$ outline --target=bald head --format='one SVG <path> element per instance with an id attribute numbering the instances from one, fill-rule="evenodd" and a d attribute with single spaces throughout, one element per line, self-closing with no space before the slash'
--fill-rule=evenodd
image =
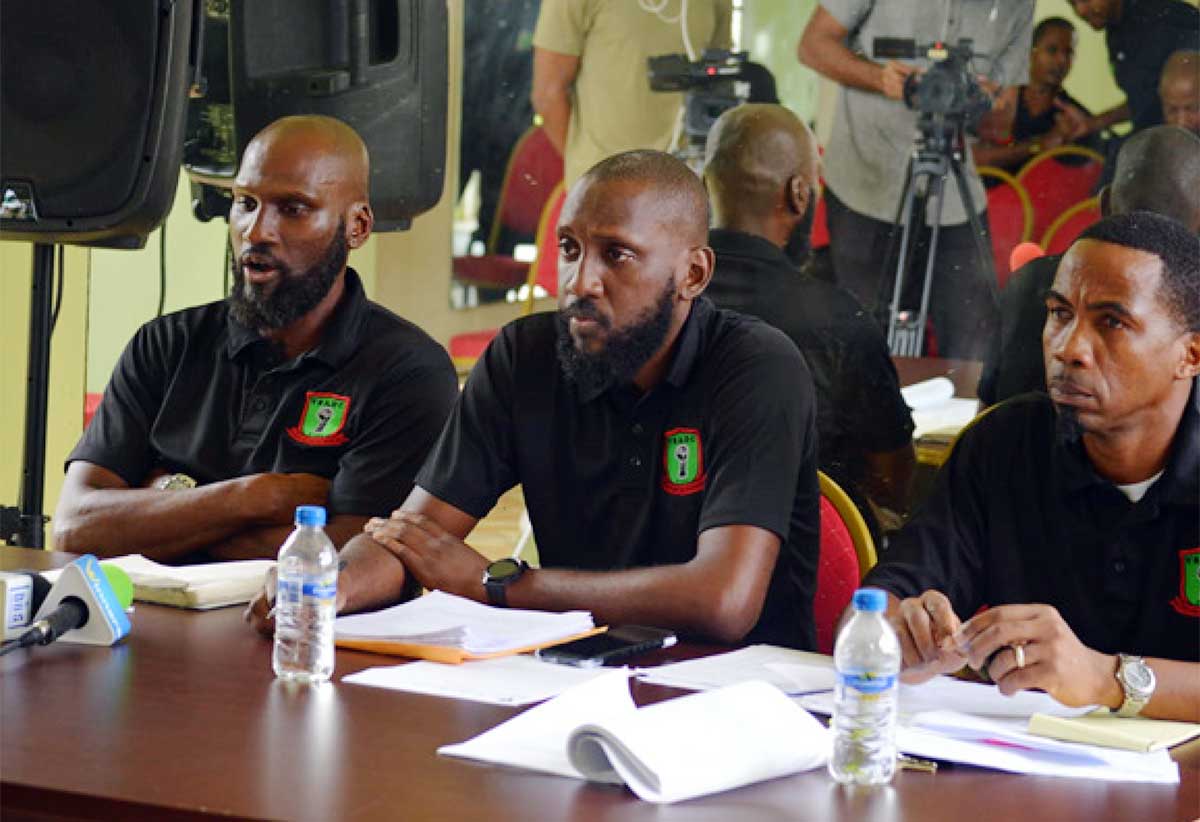
<path id="1" fill-rule="evenodd" d="M 1200 135 L 1200 52 L 1185 50 L 1173 52 L 1165 63 L 1160 78 L 1159 93 L 1162 101 L 1164 121 L 1168 124 L 1180 126 Z"/>
<path id="2" fill-rule="evenodd" d="M 706 244 L 708 223 L 707 214 L 707 203 L 702 183 L 686 164 L 667 153 L 653 150 L 633 150 L 611 156 L 597 163 L 572 188 L 569 198 L 574 199 L 593 184 L 628 183 L 637 186 L 640 190 L 653 192 L 660 205 L 659 218 L 675 225 L 690 244 Z"/>
<path id="3" fill-rule="evenodd" d="M 720 116 L 709 133 L 706 146 L 704 178 L 711 197 L 716 225 L 723 228 L 739 228 L 764 235 L 752 223 L 770 220 L 774 214 L 794 220 L 803 218 L 818 177 L 818 161 L 815 141 L 807 126 L 785 107 L 772 104 L 745 104 L 727 111 Z M 803 204 L 794 202 L 799 196 Z"/>
<path id="4" fill-rule="evenodd" d="M 369 200 L 369 155 L 365 143 L 354 129 L 338 119 L 319 115 L 297 115 L 278 119 L 259 132 L 248 145 L 244 154 L 243 163 L 260 162 L 267 156 L 280 158 L 280 167 L 295 166 L 295 173 L 303 173 L 314 164 L 320 164 L 328 173 L 322 174 L 322 182 L 336 184 L 344 196 L 352 200 Z"/>
<path id="5" fill-rule="evenodd" d="M 1114 215 L 1143 210 L 1169 217 L 1182 224 L 1194 233 L 1200 233 L 1200 137 L 1176 126 L 1158 126 L 1135 133 L 1121 146 L 1109 195 L 1109 209 Z"/>

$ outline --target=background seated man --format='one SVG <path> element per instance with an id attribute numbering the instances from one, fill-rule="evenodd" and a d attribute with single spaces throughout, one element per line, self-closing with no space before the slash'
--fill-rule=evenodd
<path id="1" fill-rule="evenodd" d="M 816 144 L 807 127 L 789 110 L 779 105 L 747 104 L 725 112 L 715 123 L 707 140 L 704 177 L 714 215 L 708 241 L 716 254 L 716 270 L 706 294 L 718 306 L 757 316 L 786 333 L 800 349 L 811 371 L 817 399 L 818 465 L 858 498 L 895 511 L 905 511 L 914 458 L 911 415 L 900 394 L 898 377 L 881 330 L 848 291 L 799 271 L 783 252 L 796 230 L 808 230 L 818 177 Z"/>
<path id="2" fill-rule="evenodd" d="M 1109 217 L 1085 231 L 1063 258 L 1046 301 L 1049 313 L 1042 336 L 1050 394 L 1027 394 L 999 406 L 965 433 L 938 477 L 927 503 L 894 539 L 889 553 L 864 581 L 890 592 L 889 617 L 902 638 L 905 677 L 914 682 L 967 665 L 985 669 L 1004 694 L 1040 688 L 1068 706 L 1098 705 L 1159 718 L 1200 720 L 1200 407 L 1200 271 L 1195 234 L 1170 219 L 1145 211 Z"/>
<path id="3" fill-rule="evenodd" d="M 1090 112 L 1066 92 L 1063 84 L 1072 67 L 1077 36 L 1073 24 L 1061 17 L 1049 17 L 1040 21 L 1034 29 L 1029 68 L 1029 84 L 1017 87 L 1014 106 L 997 108 L 983 118 L 980 125 L 981 138 L 971 149 L 976 166 L 992 166 L 1016 173 L 1035 154 L 1073 142 L 1078 129 L 1077 121 L 1067 114 L 1068 107 L 1074 107 L 1076 117 L 1090 117 Z M 1086 142 L 1095 149 L 1097 141 L 1094 137 Z"/>
<path id="4" fill-rule="evenodd" d="M 727 642 L 756 641 L 811 648 L 815 644 L 811 612 L 818 550 L 818 500 L 813 395 L 804 360 L 784 334 L 755 319 L 716 309 L 702 294 L 712 274 L 713 254 L 706 244 L 707 209 L 701 181 L 680 161 L 657 151 L 633 151 L 601 161 L 570 189 L 557 229 L 562 286 L 558 312 L 534 315 L 507 325 L 478 362 L 445 429 L 404 506 L 388 519 L 375 519 L 345 547 L 338 593 L 344 610 L 375 608 L 398 601 L 410 577 L 425 587 L 496 604 L 555 611 L 586 608 L 601 624 L 642 623 Z M 504 491 L 522 483 L 542 567 L 505 575 L 462 541 Z M 247 612 L 264 630 L 267 599 L 261 596 Z"/>
<path id="5" fill-rule="evenodd" d="M 1122 145 L 1117 157 L 1113 182 L 1101 191 L 1101 211 L 1106 215 L 1121 214 L 1136 210 L 1145 210 L 1170 217 L 1200 236 L 1200 139 L 1177 127 L 1159 126 L 1135 134 Z M 1036 258 L 1013 274 L 1000 296 L 1000 323 L 990 342 L 977 391 L 983 404 L 990 405 L 1025 392 L 1047 390 L 1040 337 L 1046 318 L 1045 292 L 1050 287 L 1061 258 L 1058 254 Z"/>
<path id="6" fill-rule="evenodd" d="M 1163 119 L 1166 124 L 1182 127 L 1200 137 L 1200 51 L 1190 50 L 1179 50 L 1171 55 L 1164 66 L 1160 79 L 1159 92 L 1163 107 Z"/>
<path id="7" fill-rule="evenodd" d="M 349 126 L 325 117 L 290 117 L 267 126 L 247 147 L 234 186 L 230 225 L 234 285 L 228 299 L 155 319 L 141 328 L 120 358 L 96 416 L 67 461 L 67 476 L 53 526 L 56 548 L 109 556 L 135 552 L 168 562 L 275 556 L 299 504 L 326 504 L 331 510 L 327 531 L 338 545 L 360 530 L 368 515 L 402 501 L 458 394 L 455 374 L 446 352 L 421 330 L 367 299 L 357 273 L 347 267 L 348 251 L 365 243 L 374 222 L 368 199 L 369 164 L 365 145 Z"/>

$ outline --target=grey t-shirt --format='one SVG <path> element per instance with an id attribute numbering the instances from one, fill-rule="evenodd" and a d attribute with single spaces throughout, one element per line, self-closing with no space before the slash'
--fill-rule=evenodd
<path id="1" fill-rule="evenodd" d="M 821 5 L 849 31 L 848 46 L 870 58 L 876 37 L 907 37 L 924 44 L 940 40 L 953 44 L 963 37 L 971 38 L 977 57 L 972 69 L 1003 86 L 1019 85 L 1027 80 L 1034 7 L 1033 0 L 821 0 Z M 839 90 L 836 115 L 831 136 L 824 157 L 824 181 L 849 208 L 866 216 L 889 223 L 895 219 L 917 128 L 917 115 L 902 103 L 879 94 L 842 86 Z M 952 178 L 946 178 L 942 225 L 966 223 L 967 216 Z M 968 150 L 963 166 L 976 208 L 983 212 L 987 200 Z M 926 69 L 930 61 L 924 58 L 902 61 Z"/>

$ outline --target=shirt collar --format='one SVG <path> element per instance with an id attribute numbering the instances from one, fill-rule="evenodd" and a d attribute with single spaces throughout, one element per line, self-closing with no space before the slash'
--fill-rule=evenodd
<path id="1" fill-rule="evenodd" d="M 782 277 L 786 271 L 798 272 L 797 267 L 781 248 L 764 237 L 734 230 L 714 228 L 709 231 L 709 244 L 717 255 L 719 264 L 721 255 L 748 257 L 762 262 L 761 271 L 755 271 L 756 279 L 763 275 L 770 276 L 777 273 Z"/>
<path id="2" fill-rule="evenodd" d="M 344 293 L 322 333 L 320 344 L 300 357 L 316 359 L 335 369 L 339 367 L 358 349 L 368 307 L 368 303 L 360 278 L 352 268 L 347 268 L 344 279 Z M 237 321 L 231 313 L 227 313 L 227 356 L 234 360 L 244 351 L 265 339 L 256 329 L 248 328 Z"/>

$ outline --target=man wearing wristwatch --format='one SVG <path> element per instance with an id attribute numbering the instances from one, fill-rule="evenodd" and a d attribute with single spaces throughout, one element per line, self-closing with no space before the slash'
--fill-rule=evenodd
<path id="1" fill-rule="evenodd" d="M 289 117 L 267 126 L 247 147 L 234 184 L 230 223 L 233 288 L 226 300 L 170 314 L 143 325 L 122 354 L 97 413 L 67 461 L 67 475 L 54 523 L 55 548 L 110 556 L 136 552 L 166 563 L 275 556 L 291 528 L 296 505 L 321 504 L 330 509 L 326 532 L 339 545 L 361 530 L 369 515 L 401 502 L 457 395 L 457 380 L 446 352 L 418 328 L 368 300 L 358 275 L 347 265 L 349 250 L 363 246 L 374 225 L 368 195 L 369 163 L 365 145 L 350 127 L 329 117 Z"/>
<path id="2" fill-rule="evenodd" d="M 504 328 L 479 361 L 404 506 L 388 518 L 376 519 L 340 553 L 348 563 L 338 580 L 346 611 L 383 607 L 404 596 L 407 581 L 500 606 L 557 611 L 589 610 L 600 624 L 648 624 L 725 642 L 748 641 L 812 648 L 815 643 L 811 612 L 818 547 L 815 414 L 812 384 L 804 359 L 787 336 L 756 319 L 718 309 L 702 296 L 715 262 L 707 240 L 707 202 L 702 184 L 684 163 L 659 151 L 633 151 L 602 160 L 570 188 L 558 226 L 560 310 L 517 320 Z M 488 561 L 463 541 L 505 490 L 521 483 L 541 562 L 535 570 L 514 560 Z M 267 629 L 265 596 L 250 609 L 260 628 Z"/>
<path id="3" fill-rule="evenodd" d="M 986 672 L 1004 694 L 1040 688 L 1068 706 L 1101 705 L 1121 715 L 1200 721 L 1200 327 L 1200 270 L 1194 233 L 1173 220 L 1144 210 L 1108 217 L 1085 231 L 1063 257 L 1046 298 L 1047 315 L 1042 337 L 1049 394 L 1023 394 L 998 405 L 963 434 L 943 468 L 925 505 L 892 540 L 888 552 L 863 582 L 890 592 L 889 617 L 902 639 L 905 680 L 915 682 L 968 665 Z"/>

